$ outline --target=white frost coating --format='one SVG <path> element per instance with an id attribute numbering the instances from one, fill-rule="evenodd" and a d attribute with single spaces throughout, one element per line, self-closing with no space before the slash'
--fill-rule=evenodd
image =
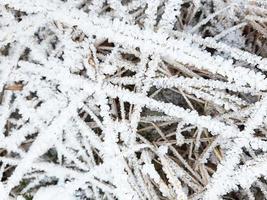
<path id="1" fill-rule="evenodd" d="M 38 190 L 33 199 L 34 200 L 68 200 L 75 200 L 75 198 L 72 193 L 71 195 L 68 190 L 62 187 L 58 186 L 47 186 L 49 187 L 45 187 Z"/>
<path id="2" fill-rule="evenodd" d="M 153 164 L 145 164 L 143 167 L 142 172 L 143 170 L 143 173 L 147 174 L 157 183 L 161 182 L 160 181 L 160 177 L 158 173 L 156 171 Z"/>
<path id="3" fill-rule="evenodd" d="M 159 30 L 162 31 L 166 31 L 164 32 L 172 31 L 174 27 L 175 21 L 176 23 L 178 16 L 179 18 L 180 13 L 181 5 L 183 2 L 182 0 L 167 0 L 165 3 L 165 10 L 161 20 L 160 19 L 159 26 L 160 27 Z"/>
<path id="4" fill-rule="evenodd" d="M 18 199 L 23 200 L 33 197 L 33 200 L 73 200 L 78 199 L 115 200 L 205 199 L 209 200 L 226 198 L 231 199 L 236 191 L 242 198 L 254 199 L 256 188 L 266 196 L 267 186 L 263 180 L 267 178 L 267 150 L 266 133 L 267 117 L 266 40 L 265 20 L 267 16 L 266 5 L 262 0 L 253 1 L 195 0 L 98 0 L 87 1 L 81 0 L 39 0 L 0 0 L 0 195 L 0 200 Z"/>
<path id="5" fill-rule="evenodd" d="M 159 150 L 157 151 L 160 156 L 164 156 L 168 151 L 168 146 L 161 146 L 157 149 Z"/>

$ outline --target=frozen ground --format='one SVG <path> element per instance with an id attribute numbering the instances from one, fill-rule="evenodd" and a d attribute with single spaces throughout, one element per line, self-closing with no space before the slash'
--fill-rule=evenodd
<path id="1" fill-rule="evenodd" d="M 262 0 L 0 0 L 0 200 L 16 199 L 21 200 L 181 200 L 189 199 L 196 200 L 236 199 L 261 200 L 267 198 L 267 92 L 267 3 Z"/>

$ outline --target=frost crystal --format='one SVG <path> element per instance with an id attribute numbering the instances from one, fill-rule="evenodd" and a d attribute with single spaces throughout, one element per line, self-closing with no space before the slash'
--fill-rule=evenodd
<path id="1" fill-rule="evenodd" d="M 0 200 L 19 199 L 47 200 L 72 199 L 119 200 L 202 199 L 206 200 L 225 199 L 267 199 L 267 144 L 266 140 L 267 92 L 267 3 L 261 0 L 78 0 L 0 0 L 0 192 Z"/>

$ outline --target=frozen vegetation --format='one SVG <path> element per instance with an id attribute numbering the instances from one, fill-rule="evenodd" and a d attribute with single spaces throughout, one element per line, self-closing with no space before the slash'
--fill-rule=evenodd
<path id="1" fill-rule="evenodd" d="M 186 200 L 222 200 L 262 200 L 267 198 L 267 6 L 266 0 L 0 0 L 0 200 Z"/>

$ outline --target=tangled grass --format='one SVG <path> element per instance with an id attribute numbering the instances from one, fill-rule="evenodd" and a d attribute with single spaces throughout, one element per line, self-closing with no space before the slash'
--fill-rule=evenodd
<path id="1" fill-rule="evenodd" d="M 143 200 L 204 199 L 208 200 L 223 199 L 267 199 L 267 127 L 266 123 L 267 107 L 267 81 L 266 77 L 267 65 L 267 3 L 262 0 L 98 0 L 0 0 L 0 180 L 0 200 L 14 199 L 53 200 L 70 199 Z"/>

